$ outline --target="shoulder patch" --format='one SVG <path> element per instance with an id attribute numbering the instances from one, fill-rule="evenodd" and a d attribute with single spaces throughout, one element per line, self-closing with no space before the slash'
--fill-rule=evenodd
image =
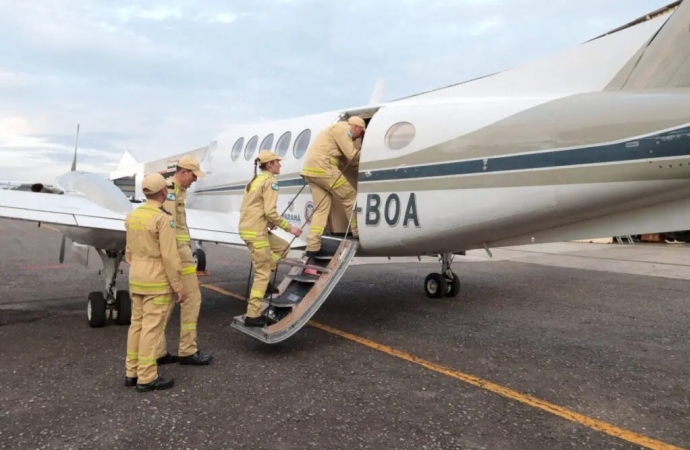
<path id="1" fill-rule="evenodd" d="M 274 183 L 271 184 L 271 188 L 274 190 L 278 190 L 279 188 L 278 189 L 278 184 L 274 182 Z"/>
<path id="2" fill-rule="evenodd" d="M 166 200 L 175 200 L 176 197 L 175 193 L 171 192 L 169 192 L 166 198 L 168 199 Z"/>
<path id="3" fill-rule="evenodd" d="M 169 223 L 170 224 L 170 228 L 173 228 L 174 230 L 175 226 L 175 222 L 174 220 L 170 220 Z"/>

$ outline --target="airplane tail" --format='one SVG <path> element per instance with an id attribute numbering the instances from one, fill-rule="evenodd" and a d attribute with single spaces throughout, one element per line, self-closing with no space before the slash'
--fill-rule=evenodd
<path id="1" fill-rule="evenodd" d="M 657 31 L 622 68 L 612 80 L 605 90 L 626 90 L 676 88 L 690 87 L 690 1 L 678 0 L 661 9 L 659 13 L 675 8 L 663 25 Z"/>

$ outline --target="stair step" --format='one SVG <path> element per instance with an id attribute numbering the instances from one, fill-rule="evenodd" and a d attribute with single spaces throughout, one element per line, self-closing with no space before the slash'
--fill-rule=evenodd
<path id="1" fill-rule="evenodd" d="M 242 315 L 235 317 L 231 323 L 231 327 L 264 343 L 272 344 L 284 341 L 304 327 L 327 299 L 340 280 L 358 249 L 359 242 L 345 240 L 340 242 L 343 251 L 333 260 L 330 272 L 313 275 L 303 272 L 311 270 L 320 271 L 326 267 L 320 267 L 316 269 L 291 269 L 292 272 L 302 272 L 297 274 L 287 274 L 288 283 L 278 299 L 261 302 L 266 308 L 262 313 L 277 322 L 263 328 L 244 327 Z M 314 265 L 326 264 L 325 262 L 317 261 Z M 333 240 L 324 240 L 329 243 L 338 242 Z"/>
<path id="2" fill-rule="evenodd" d="M 302 273 L 298 274 L 287 274 L 286 277 L 294 280 L 299 282 L 308 283 L 315 283 L 319 280 L 319 276 L 315 275 L 314 275 Z"/>
<path id="3" fill-rule="evenodd" d="M 288 265 L 294 267 L 300 267 L 304 269 L 309 269 L 314 270 L 325 273 L 329 273 L 330 269 L 319 266 L 306 263 L 301 260 L 292 258 L 286 258 L 278 262 L 282 264 Z"/>

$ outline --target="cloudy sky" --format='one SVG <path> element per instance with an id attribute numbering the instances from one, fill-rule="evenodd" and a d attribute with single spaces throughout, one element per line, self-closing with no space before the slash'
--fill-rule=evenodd
<path id="1" fill-rule="evenodd" d="M 0 180 L 49 181 L 70 168 L 77 122 L 81 124 L 79 169 L 108 173 L 115 168 L 125 149 L 160 157 L 203 146 L 231 123 L 290 117 L 367 103 L 378 78 L 385 78 L 384 100 L 390 100 L 515 66 L 529 60 L 571 47 L 671 2 L 667 0 L 355 0 L 340 2 L 325 0 L 117 0 L 0 0 Z"/>

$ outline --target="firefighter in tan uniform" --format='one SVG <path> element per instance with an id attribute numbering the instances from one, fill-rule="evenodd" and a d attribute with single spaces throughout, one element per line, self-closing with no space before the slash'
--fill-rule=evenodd
<path id="1" fill-rule="evenodd" d="M 127 215 L 125 223 L 126 233 L 126 261 L 130 264 L 129 277 L 130 296 L 132 303 L 131 324 L 129 328 L 127 343 L 125 387 L 135 386 L 139 392 L 168 389 L 174 386 L 174 380 L 161 377 L 157 372 L 156 350 L 164 337 L 164 325 L 168 312 L 173 306 L 173 296 L 179 304 L 184 301 L 185 294 L 181 276 L 182 267 L 175 237 L 175 223 L 170 213 L 161 205 L 167 194 L 166 182 L 162 175 L 156 173 L 145 176 L 142 187 L 148 201 Z"/>
<path id="2" fill-rule="evenodd" d="M 339 122 L 329 126 L 319 133 L 314 142 L 306 152 L 304 166 L 301 174 L 310 187 L 315 208 L 311 220 L 310 230 L 307 240 L 306 256 L 314 256 L 321 249 L 321 237 L 324 233 L 331 207 L 332 196 L 336 197 L 343 206 L 348 217 L 352 214 L 350 225 L 353 237 L 358 237 L 358 230 L 356 216 L 353 211 L 356 200 L 356 191 L 348 181 L 345 176 L 340 174 L 339 161 L 349 160 L 351 166 L 359 164 L 359 146 L 355 145 L 355 141 L 362 137 L 366 127 L 364 120 L 357 116 L 349 117 L 348 122 Z"/>
<path id="3" fill-rule="evenodd" d="M 240 237 L 246 242 L 255 269 L 255 273 L 244 322 L 245 326 L 252 327 L 260 327 L 268 324 L 265 317 L 261 313 L 261 303 L 269 283 L 271 272 L 276 270 L 277 262 L 286 256 L 289 250 L 289 245 L 285 240 L 269 232 L 270 228 L 279 227 L 297 236 L 301 235 L 302 230 L 292 225 L 277 213 L 278 185 L 274 175 L 279 175 L 281 166 L 280 162 L 281 158 L 271 151 L 263 150 L 255 160 L 254 178 L 248 183 L 241 207 L 239 225 Z M 257 174 L 257 165 L 261 172 Z"/>
<path id="4" fill-rule="evenodd" d="M 167 180 L 168 193 L 163 206 L 172 214 L 176 224 L 175 230 L 178 250 L 182 265 L 182 281 L 187 296 L 185 303 L 180 306 L 180 335 L 178 351 L 178 355 L 167 353 L 165 337 L 161 342 L 157 350 L 157 361 L 159 365 L 177 362 L 184 365 L 209 365 L 213 357 L 198 350 L 197 345 L 197 325 L 201 303 L 201 294 L 195 264 L 193 260 L 189 231 L 187 227 L 185 204 L 187 188 L 199 178 L 203 178 L 205 175 L 196 159 L 190 156 L 184 156 L 178 161 L 175 174 Z M 170 308 L 165 322 L 166 328 L 174 308 Z"/>

